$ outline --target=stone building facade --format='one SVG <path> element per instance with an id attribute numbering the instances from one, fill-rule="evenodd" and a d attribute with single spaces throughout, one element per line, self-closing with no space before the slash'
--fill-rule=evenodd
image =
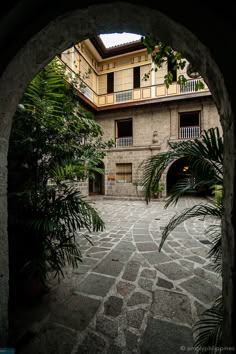
<path id="1" fill-rule="evenodd" d="M 104 194 L 110 196 L 127 196 L 138 197 L 143 196 L 142 188 L 140 184 L 141 164 L 145 159 L 157 153 L 168 150 L 168 142 L 199 137 L 202 130 L 220 126 L 219 116 L 210 92 L 205 83 L 203 89 L 196 91 L 195 87 L 201 78 L 196 72 L 193 79 L 188 65 L 183 70 L 172 73 L 176 79 L 182 73 L 188 80 L 186 85 L 181 86 L 177 84 L 175 79 L 168 89 L 164 83 L 164 77 L 167 72 L 168 63 L 164 63 L 162 67 L 155 72 L 150 56 L 140 41 L 106 49 L 100 38 L 96 37 L 84 41 L 62 53 L 61 57 L 72 77 L 77 73 L 80 77 L 83 89 L 79 89 L 78 94 L 93 112 L 96 120 L 102 127 L 104 141 L 114 139 L 115 146 L 106 151 L 106 156 L 103 162 L 105 172 L 104 176 L 98 175 L 86 185 L 83 183 L 83 194 Z M 162 196 L 166 196 L 168 192 L 167 180 L 168 168 L 162 177 L 163 187 Z M 148 78 L 144 80 L 144 74 L 148 74 Z M 180 173 L 177 170 L 171 173 Z"/>

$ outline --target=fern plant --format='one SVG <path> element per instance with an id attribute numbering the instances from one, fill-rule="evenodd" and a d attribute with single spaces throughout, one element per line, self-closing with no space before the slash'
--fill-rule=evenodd
<path id="1" fill-rule="evenodd" d="M 63 268 L 68 264 L 75 268 L 82 259 L 79 244 L 78 232 L 89 238 L 90 231 L 103 230 L 104 224 L 96 210 L 86 200 L 78 190 L 78 181 L 82 181 L 96 172 L 103 172 L 97 167 L 104 156 L 103 148 L 108 145 L 101 140 L 102 133 L 101 128 L 94 120 L 91 114 L 80 107 L 73 88 L 67 82 L 64 67 L 53 60 L 49 65 L 36 76 L 29 85 L 14 117 L 11 135 L 8 162 L 9 167 L 8 194 L 10 254 L 10 279 L 13 290 L 19 282 L 25 281 L 27 273 L 28 278 L 38 277 L 44 285 L 49 274 L 53 272 L 56 277 L 63 276 Z"/>

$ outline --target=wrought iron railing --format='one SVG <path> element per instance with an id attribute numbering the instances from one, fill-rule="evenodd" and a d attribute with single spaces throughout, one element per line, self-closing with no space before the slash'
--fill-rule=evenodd
<path id="1" fill-rule="evenodd" d="M 120 138 L 116 138 L 116 147 L 123 147 L 132 146 L 133 144 L 133 137 L 122 137 Z"/>
<path id="2" fill-rule="evenodd" d="M 179 138 L 182 139 L 189 139 L 196 138 L 200 137 L 200 126 L 189 126 L 187 127 L 180 127 L 179 132 Z"/>

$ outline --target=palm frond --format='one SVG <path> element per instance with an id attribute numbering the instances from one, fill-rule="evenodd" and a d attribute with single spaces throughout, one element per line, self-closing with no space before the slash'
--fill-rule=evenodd
<path id="1" fill-rule="evenodd" d="M 142 176 L 141 183 L 144 188 L 145 196 L 147 202 L 151 199 L 153 187 L 159 182 L 163 173 L 170 163 L 178 159 L 183 158 L 188 160 L 191 170 L 196 173 L 198 179 L 211 181 L 211 183 L 216 183 L 221 184 L 223 179 L 223 141 L 218 128 L 212 128 L 207 131 L 204 131 L 200 139 L 174 142 L 169 143 L 169 151 L 150 157 L 141 164 Z"/>
<path id="2" fill-rule="evenodd" d="M 166 239 L 171 232 L 179 225 L 185 221 L 191 218 L 200 216 L 204 216 L 208 215 L 213 216 L 219 218 L 222 216 L 222 209 L 220 206 L 211 204 L 199 204 L 189 208 L 187 208 L 177 213 L 173 216 L 165 227 L 162 233 L 162 237 L 161 242 L 159 248 L 160 251 Z"/>
<path id="3" fill-rule="evenodd" d="M 211 240 L 212 244 L 212 246 L 208 253 L 208 258 L 211 258 L 213 262 L 213 268 L 217 273 L 222 274 L 222 241 L 221 224 L 219 224 L 213 225 L 215 224 L 211 225 L 207 228 L 206 233 L 207 237 Z"/>
<path id="4" fill-rule="evenodd" d="M 200 317 L 199 321 L 196 322 L 194 326 L 194 331 L 195 335 L 194 342 L 194 346 L 199 354 L 207 353 L 210 354 L 215 354 L 220 352 L 220 348 L 222 345 L 222 336 L 223 314 L 224 310 L 222 297 L 219 297 L 211 308 L 205 311 Z"/>

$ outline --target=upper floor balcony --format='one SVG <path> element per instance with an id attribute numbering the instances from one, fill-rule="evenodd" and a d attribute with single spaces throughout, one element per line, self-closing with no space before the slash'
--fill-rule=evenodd
<path id="1" fill-rule="evenodd" d="M 203 95 L 209 93 L 209 90 L 206 84 L 204 82 L 204 88 L 196 91 L 196 87 L 199 82 L 204 80 L 200 79 L 188 79 L 185 85 L 181 85 L 174 83 L 167 88 L 165 84 L 159 84 L 130 89 L 128 90 L 115 91 L 111 93 L 99 94 L 92 89 L 86 82 L 81 79 L 78 83 L 78 91 L 85 99 L 85 100 L 95 108 L 100 110 L 115 106 L 115 107 L 123 105 L 140 104 L 147 102 L 149 103 L 154 102 L 179 98 L 192 97 L 192 96 Z M 68 65 L 66 69 L 69 75 L 72 79 L 75 75 L 75 74 Z"/>
<path id="2" fill-rule="evenodd" d="M 116 138 L 116 147 L 125 147 L 132 146 L 133 144 L 133 137 L 131 136 L 127 137 L 124 137 Z"/>
<path id="3" fill-rule="evenodd" d="M 179 130 L 179 139 L 192 139 L 199 138 L 201 133 L 200 128 L 200 126 L 187 126 L 185 127 L 180 127 Z"/>
<path id="4" fill-rule="evenodd" d="M 205 85 L 204 89 L 196 90 L 196 85 L 198 84 L 199 80 L 192 79 L 187 81 L 186 85 L 179 85 L 176 83 L 174 83 L 168 88 L 163 84 L 154 85 L 150 86 L 142 87 L 130 90 L 126 90 L 107 94 L 99 94 L 95 93 L 92 89 L 87 86 L 83 89 L 81 93 L 94 105 L 99 108 L 130 103 L 144 102 L 146 101 L 150 102 L 165 98 L 171 99 L 171 97 L 176 98 L 176 96 L 181 96 L 185 97 L 188 96 L 197 95 L 203 92 L 209 92 L 208 87 Z"/>

